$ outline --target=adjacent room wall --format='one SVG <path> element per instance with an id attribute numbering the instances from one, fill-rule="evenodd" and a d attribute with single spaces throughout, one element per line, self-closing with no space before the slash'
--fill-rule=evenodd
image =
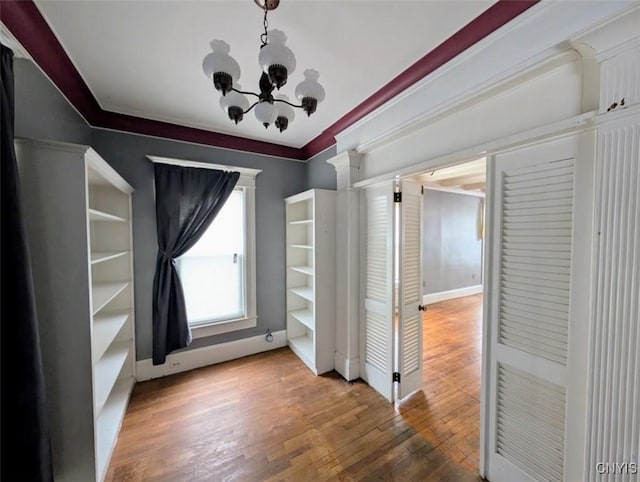
<path id="1" fill-rule="evenodd" d="M 90 145 L 91 141 L 91 128 L 50 81 L 31 60 L 14 58 L 15 89 L 15 136 L 44 140 L 58 141 Z"/>
<path id="2" fill-rule="evenodd" d="M 257 327 L 205 338 L 195 339 L 188 349 L 225 342 L 266 333 L 267 327 L 273 331 L 285 329 L 285 229 L 284 198 L 306 189 L 305 163 L 180 142 L 93 128 L 93 148 L 134 187 L 133 204 L 133 224 L 137 360 L 150 358 L 152 354 L 152 288 L 157 249 L 155 215 L 153 164 L 145 156 L 149 154 L 166 157 L 260 169 L 264 170 L 256 177 L 256 265 L 257 287 Z"/>
<path id="3" fill-rule="evenodd" d="M 423 263 L 424 283 L 423 294 L 439 293 L 481 284 L 482 241 L 479 236 L 479 216 L 482 199 L 474 196 L 425 189 L 423 199 L 424 204 L 423 219 Z"/>

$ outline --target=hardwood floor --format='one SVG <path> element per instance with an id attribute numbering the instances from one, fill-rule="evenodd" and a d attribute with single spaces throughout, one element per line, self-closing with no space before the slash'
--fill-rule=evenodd
<path id="1" fill-rule="evenodd" d="M 424 436 L 426 440 L 456 462 L 477 474 L 479 467 L 480 390 L 481 378 L 482 314 L 482 294 L 431 304 L 423 317 L 424 382 L 422 391 L 402 402 L 400 409 L 407 423 Z"/>
<path id="2" fill-rule="evenodd" d="M 425 388 L 395 408 L 362 381 L 346 382 L 336 372 L 316 378 L 288 348 L 281 349 L 136 385 L 107 476 L 106 481 L 248 481 L 277 480 L 308 481 L 337 480 L 476 481 L 479 409 L 479 348 L 471 338 L 479 338 L 479 330 L 473 323 L 460 321 L 468 314 L 475 316 L 481 297 L 431 305 L 425 317 Z M 471 328 L 472 336 L 461 336 L 465 328 Z"/>

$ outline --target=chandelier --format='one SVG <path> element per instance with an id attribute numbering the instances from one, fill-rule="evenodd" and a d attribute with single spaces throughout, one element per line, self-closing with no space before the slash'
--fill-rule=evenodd
<path id="1" fill-rule="evenodd" d="M 289 75 L 295 70 L 296 62 L 294 54 L 285 44 L 287 39 L 283 31 L 275 30 L 268 31 L 268 12 L 278 7 L 280 0 L 254 0 L 264 11 L 264 33 L 260 35 L 261 44 L 258 60 L 262 72 L 259 82 L 260 93 L 243 91 L 238 83 L 241 72 L 238 62 L 229 55 L 230 46 L 222 40 L 213 40 L 210 44 L 212 51 L 203 59 L 203 70 L 208 79 L 212 80 L 216 90 L 221 93 L 220 104 L 230 120 L 238 124 L 249 111 L 254 110 L 256 118 L 267 128 L 274 123 L 281 133 L 293 122 L 295 115 L 293 108 L 300 108 L 309 116 L 315 112 L 318 104 L 325 99 L 325 89 L 318 83 L 319 73 L 311 69 L 305 70 L 304 75 L 305 79 L 295 88 L 295 95 L 301 105 L 291 103 L 285 94 L 274 95 L 275 89 L 279 91 L 287 82 Z M 253 96 L 258 99 L 250 106 L 246 96 Z"/>

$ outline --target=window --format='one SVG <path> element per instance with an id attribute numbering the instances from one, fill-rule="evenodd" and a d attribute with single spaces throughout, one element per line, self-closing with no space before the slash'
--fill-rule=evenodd
<path id="1" fill-rule="evenodd" d="M 239 171 L 241 175 L 233 192 L 212 223 L 194 246 L 175 262 L 183 286 L 188 318 L 194 339 L 257 326 L 255 274 L 255 178 L 260 170 L 148 156 L 153 161 L 191 167 Z"/>
<path id="2" fill-rule="evenodd" d="M 235 319 L 246 318 L 246 275 L 245 196 L 244 188 L 236 188 L 208 229 L 193 247 L 177 260 L 177 268 L 182 282 L 189 323 L 193 327 Z"/>

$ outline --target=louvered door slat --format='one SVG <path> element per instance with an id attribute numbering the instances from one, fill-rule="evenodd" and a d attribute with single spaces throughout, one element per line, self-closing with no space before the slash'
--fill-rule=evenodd
<path id="1" fill-rule="evenodd" d="M 505 240 L 502 247 L 506 250 L 510 249 L 517 250 L 525 250 L 534 255 L 538 254 L 539 251 L 546 252 L 553 252 L 557 251 L 568 252 L 571 248 L 570 244 L 566 244 L 560 243 L 556 244 L 552 243 L 547 243 L 543 246 L 533 243 L 520 239 L 522 240 L 510 241 Z"/>
<path id="2" fill-rule="evenodd" d="M 393 273 L 392 242 L 393 211 L 392 206 L 392 190 L 390 185 L 366 189 L 363 198 L 364 212 L 366 225 L 365 232 L 365 244 L 363 264 L 365 269 L 364 338 L 361 346 L 364 362 L 361 376 L 375 389 L 388 399 L 392 401 L 392 389 L 393 343 L 392 337 L 393 323 L 392 277 Z"/>
<path id="3" fill-rule="evenodd" d="M 503 336 L 507 337 L 511 336 L 522 341 L 543 347 L 547 346 L 549 349 L 556 348 L 560 349 L 558 355 L 563 356 L 563 350 L 566 350 L 567 346 L 567 342 L 558 337 L 559 334 L 555 332 L 546 332 L 543 330 L 538 329 L 534 326 L 528 326 L 523 323 L 514 323 L 509 325 L 505 325 L 502 329 Z"/>
<path id="4" fill-rule="evenodd" d="M 561 324 L 566 325 L 567 312 L 562 310 L 562 306 L 555 303 L 542 302 L 538 299 L 534 297 L 528 298 L 522 296 L 512 295 L 508 293 L 503 293 L 502 298 L 502 309 L 506 310 L 513 309 L 516 313 L 521 311 L 535 315 L 539 314 L 550 318 L 557 319 Z"/>
<path id="5" fill-rule="evenodd" d="M 504 288 L 502 292 L 508 295 L 518 296 L 522 298 L 530 298 L 539 301 L 547 302 L 546 304 L 556 310 L 570 310 L 567 306 L 568 300 L 568 296 L 561 296 L 562 292 L 556 291 L 556 295 L 546 294 L 546 292 L 553 292 L 553 290 L 547 290 L 534 286 L 517 285 L 519 283 L 509 283 L 509 288 Z"/>
<path id="6" fill-rule="evenodd" d="M 543 171 L 535 170 L 532 172 L 521 174 L 512 174 L 509 180 L 509 184 L 530 183 L 546 183 L 550 181 L 554 181 L 567 182 L 571 180 L 573 175 L 573 160 L 568 160 L 566 166 L 562 168 L 554 168 Z"/>
<path id="7" fill-rule="evenodd" d="M 552 221 L 559 222 L 566 221 L 569 213 L 563 212 L 557 212 L 547 213 L 539 211 L 536 213 L 526 214 L 514 213 L 510 213 L 504 216 L 505 222 L 509 223 L 511 222 L 515 222 L 519 223 L 524 222 L 545 222 Z"/>
<path id="8" fill-rule="evenodd" d="M 519 213 L 524 214 L 535 214 L 536 211 L 545 212 L 555 209 L 560 211 L 568 208 L 572 210 L 573 200 L 571 197 L 564 197 L 560 199 L 554 198 L 541 198 L 530 201 L 525 201 L 513 202 L 508 205 L 503 206 L 504 212 L 508 214 L 515 214 Z"/>
<path id="9" fill-rule="evenodd" d="M 491 431 L 488 478 L 494 482 L 521 480 L 566 481 L 569 468 L 573 471 L 580 466 L 580 456 L 566 452 L 568 440 L 584 440 L 584 429 L 579 422 L 579 413 L 567 412 L 568 386 L 580 391 L 580 384 L 572 384 L 568 371 L 570 366 L 576 366 L 571 354 L 575 352 L 574 340 L 580 339 L 578 353 L 584 353 L 584 303 L 578 300 L 578 295 L 587 296 L 590 252 L 582 242 L 576 252 L 576 239 L 588 237 L 591 229 L 589 212 L 593 159 L 583 154 L 592 152 L 594 141 L 593 133 L 581 133 L 498 154 L 489 163 L 490 192 L 495 195 L 489 220 L 492 264 L 487 276 L 489 288 L 498 295 L 487 301 L 492 340 L 490 364 L 493 391 L 489 398 Z M 573 392 L 573 400 L 585 399 L 583 393 Z"/>
<path id="10" fill-rule="evenodd" d="M 563 198 L 569 193 L 571 193 L 573 182 L 571 181 L 562 183 L 548 182 L 543 182 L 529 183 L 533 187 L 525 187 L 527 183 L 512 183 L 505 181 L 504 192 L 512 197 L 511 202 L 517 202 L 522 197 L 533 195 L 538 195 L 545 198 L 552 194 L 561 193 Z"/>
<path id="11" fill-rule="evenodd" d="M 498 368 L 498 393 L 497 432 L 498 452 L 527 473 L 546 480 L 561 480 L 564 452 L 564 423 L 565 397 L 562 387 L 550 383 L 538 377 L 534 377 L 514 368 L 501 364 Z M 528 410 L 520 410 L 526 406 Z M 536 399 L 540 403 L 533 403 Z"/>
<path id="12" fill-rule="evenodd" d="M 503 273 L 503 279 L 507 282 L 524 285 L 546 287 L 563 290 L 569 290 L 569 283 L 565 280 L 549 279 L 551 278 L 546 279 L 542 278 L 538 272 L 538 276 L 527 276 L 523 271 L 517 271 L 516 275 L 507 274 L 505 269 Z"/>
<path id="13" fill-rule="evenodd" d="M 400 350 L 398 370 L 400 374 L 399 397 L 402 398 L 419 388 L 422 384 L 422 317 L 418 307 L 422 301 L 422 250 L 421 233 L 422 191 L 420 185 L 403 180 L 401 184 L 402 200 L 399 206 L 400 214 L 400 257 L 399 316 L 398 345 Z"/>
<path id="14" fill-rule="evenodd" d="M 535 330 L 550 336 L 553 334 L 562 336 L 566 336 L 569 328 L 545 322 L 542 318 L 530 316 L 531 317 L 525 317 L 522 313 L 518 313 L 517 317 L 509 315 L 508 313 L 503 312 L 502 315 L 505 319 L 509 319 L 510 324 L 519 325 L 522 330 Z"/>
<path id="15" fill-rule="evenodd" d="M 521 275 L 526 274 L 526 276 L 532 279 L 540 279 L 545 280 L 545 279 L 557 281 L 564 281 L 564 275 L 555 273 L 545 272 L 544 270 L 538 271 L 530 270 L 516 269 L 509 267 L 503 268 L 503 272 L 505 276 L 510 275 L 517 276 Z"/>
<path id="16" fill-rule="evenodd" d="M 571 200 L 573 197 L 571 192 L 565 189 L 551 192 L 542 192 L 535 194 L 512 194 L 512 197 L 509 202 L 517 209 L 517 208 L 525 206 L 530 207 L 533 205 L 545 205 L 550 201 Z"/>
<path id="17" fill-rule="evenodd" d="M 570 267 L 570 260 L 565 253 L 564 258 L 550 258 L 546 256 L 546 252 L 544 256 L 529 257 L 525 256 L 509 254 L 504 250 L 503 258 L 504 264 L 514 263 L 522 265 L 531 265 L 535 266 L 544 265 L 566 267 Z"/>

